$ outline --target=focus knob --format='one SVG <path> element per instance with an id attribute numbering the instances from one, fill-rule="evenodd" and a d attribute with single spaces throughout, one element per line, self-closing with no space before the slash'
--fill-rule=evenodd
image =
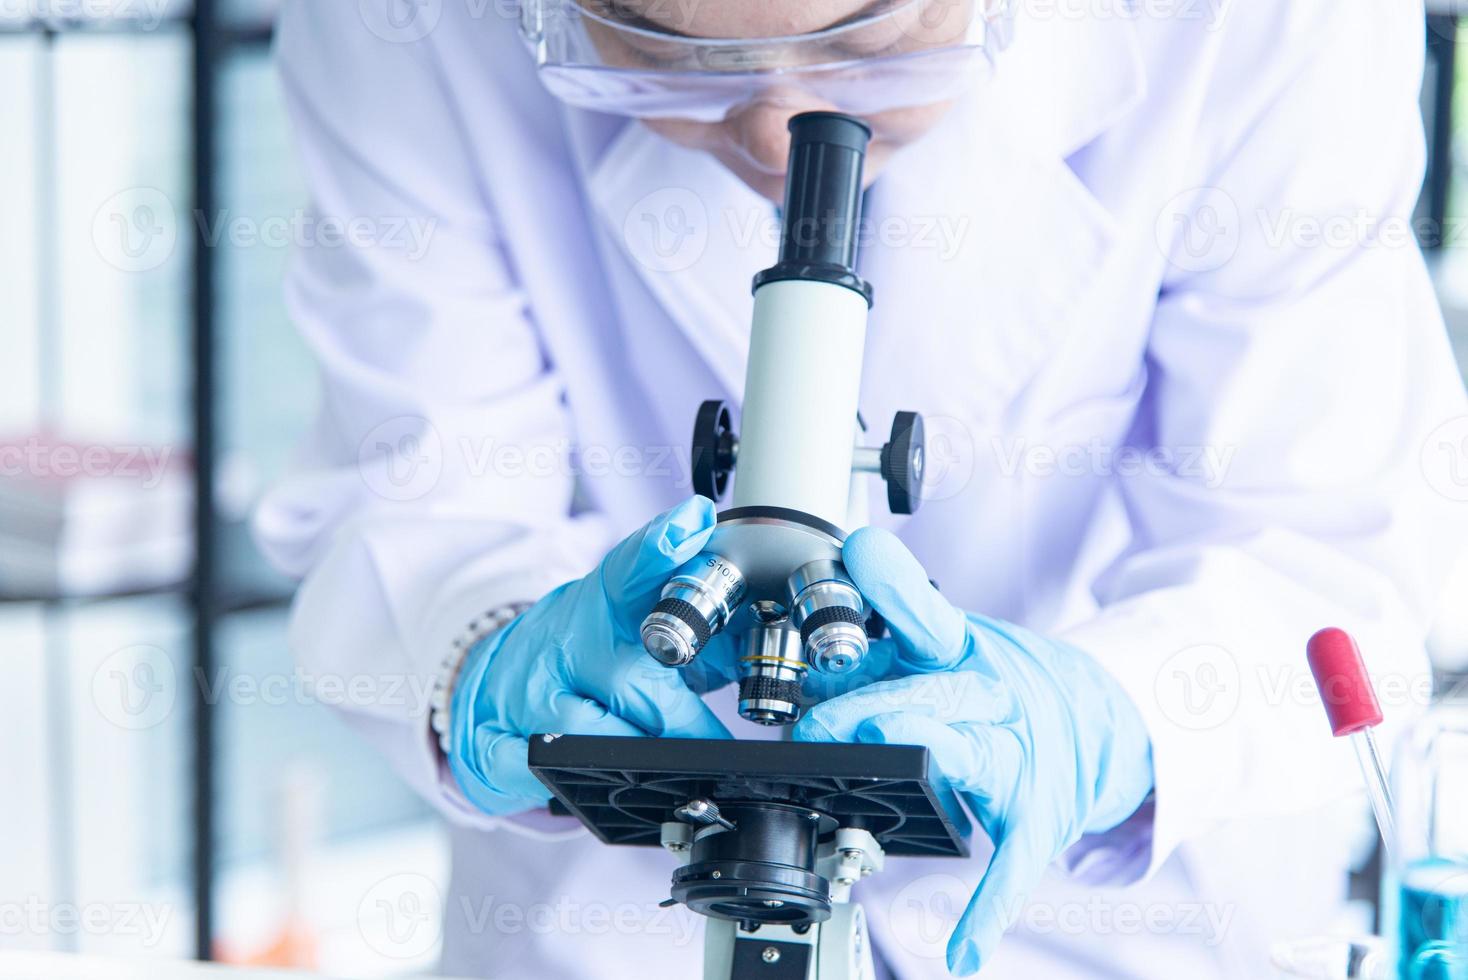
<path id="1" fill-rule="evenodd" d="M 909 515 L 916 513 L 921 502 L 921 490 L 925 457 L 925 431 L 922 416 L 915 412 L 898 412 L 894 419 L 889 442 L 882 448 L 880 472 L 886 484 L 889 509 L 894 515 Z"/>
<path id="2" fill-rule="evenodd" d="M 724 496 L 737 455 L 738 441 L 733 429 L 731 414 L 726 404 L 720 400 L 710 400 L 702 403 L 696 417 L 692 442 L 692 482 L 694 492 L 717 502 Z"/>

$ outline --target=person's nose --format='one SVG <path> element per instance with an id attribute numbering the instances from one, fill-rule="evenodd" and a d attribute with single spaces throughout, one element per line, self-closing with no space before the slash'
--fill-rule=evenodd
<path id="1" fill-rule="evenodd" d="M 807 92 L 791 88 L 763 92 L 756 98 L 729 117 L 737 145 L 742 154 L 760 171 L 770 174 L 782 174 L 787 166 L 790 141 L 788 121 L 797 114 L 813 111 L 835 111 L 835 106 Z"/>

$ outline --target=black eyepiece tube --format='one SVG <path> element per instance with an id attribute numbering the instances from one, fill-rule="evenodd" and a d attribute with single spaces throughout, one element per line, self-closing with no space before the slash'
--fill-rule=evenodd
<path id="1" fill-rule="evenodd" d="M 871 287 L 856 274 L 866 149 L 872 135 L 869 125 L 855 117 L 833 112 L 808 112 L 793 117 L 789 123 L 791 139 L 783 213 L 783 229 L 778 264 L 755 277 L 755 289 L 768 282 L 796 279 L 809 279 L 839 283 L 860 292 L 871 302 Z"/>

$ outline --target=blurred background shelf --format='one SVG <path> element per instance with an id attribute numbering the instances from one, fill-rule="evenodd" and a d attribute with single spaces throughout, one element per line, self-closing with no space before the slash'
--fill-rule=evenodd
<path id="1" fill-rule="evenodd" d="M 0 387 L 0 443 L 48 431 L 84 447 L 157 447 L 189 461 L 189 499 L 210 502 L 184 526 L 191 545 L 178 580 L 80 595 L 42 588 L 0 590 L 0 634 L 8 673 L 0 691 L 0 744 L 27 748 L 7 753 L 7 796 L 29 802 L 0 811 L 0 900 L 38 906 L 36 926 L 5 935 L 5 948 L 151 957 L 258 955 L 293 923 L 317 938 L 317 965 L 336 976 L 384 976 L 424 970 L 434 950 L 410 960 L 382 954 L 362 902 L 375 882 L 406 873 L 424 875 L 444 888 L 447 858 L 442 828 L 367 746 L 321 705 L 285 650 L 286 615 L 292 584 L 269 569 L 251 543 L 246 518 L 263 488 L 282 472 L 316 405 L 315 370 L 284 314 L 279 285 L 289 248 L 262 244 L 204 246 L 195 213 L 249 225 L 291 217 L 306 203 L 270 63 L 272 3 L 232 0 L 113 4 L 146 17 L 33 17 L 36 13 L 107 10 L 107 5 L 35 1 L 0 6 L 0 115 L 8 152 L 0 152 L 0 200 L 8 233 L 0 236 L 0 346 L 7 354 L 7 384 Z M 58 928 L 51 912 L 152 913 L 162 930 Z M 311 899 L 304 911 L 290 902 L 292 888 Z"/>

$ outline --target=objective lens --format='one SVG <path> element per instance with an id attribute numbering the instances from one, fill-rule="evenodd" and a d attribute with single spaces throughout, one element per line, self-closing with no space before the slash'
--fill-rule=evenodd
<path id="1" fill-rule="evenodd" d="M 791 596 L 791 621 L 799 630 L 809 664 L 820 672 L 837 675 L 851 672 L 857 668 L 866 655 L 868 644 L 865 601 L 838 562 L 823 559 L 804 566 L 791 577 L 787 586 Z"/>
<path id="2" fill-rule="evenodd" d="M 801 713 L 800 697 L 802 680 L 806 671 L 799 634 L 783 620 L 776 623 L 757 625 L 750 630 L 745 655 L 740 661 L 739 709 L 741 716 L 748 720 L 764 725 L 789 725 L 798 720 Z"/>
<path id="3" fill-rule="evenodd" d="M 724 558 L 706 551 L 693 559 L 663 588 L 660 600 L 641 625 L 641 636 L 647 653 L 668 666 L 681 666 L 691 662 L 708 641 L 725 626 L 744 593 L 745 581 L 739 569 Z"/>

